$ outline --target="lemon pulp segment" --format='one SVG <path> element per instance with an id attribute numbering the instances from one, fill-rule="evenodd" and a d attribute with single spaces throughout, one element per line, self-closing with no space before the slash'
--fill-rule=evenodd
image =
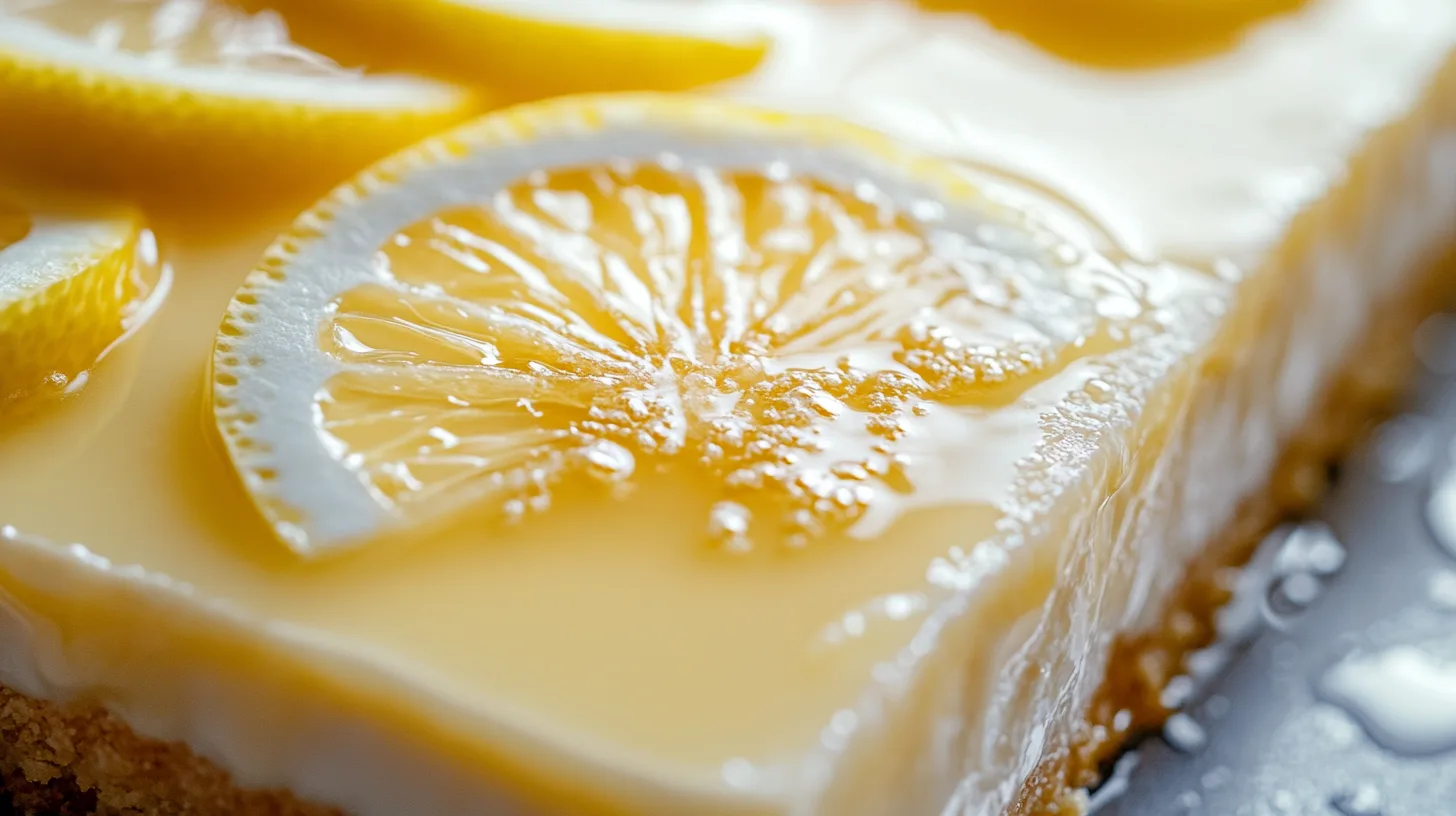
<path id="1" fill-rule="evenodd" d="M 343 70 L 324 57 L 291 44 L 280 18 L 270 13 L 249 16 L 215 0 L 45 0 L 34 2 L 9 1 L 0 7 L 0 106 L 8 113 L 0 127 L 0 164 L 18 173 L 61 178 L 90 186 L 109 184 L 144 190 L 207 192 L 295 188 L 307 181 L 329 180 L 468 114 L 478 105 L 473 94 L 439 83 L 403 76 L 378 76 Z"/>
<path id="2" fill-rule="evenodd" d="M 93 218 L 30 213 L 17 205 L 0 205 L 0 409 L 42 390 L 58 391 L 74 385 L 118 339 L 141 322 L 165 292 L 166 280 L 152 238 L 137 216 L 126 213 Z"/>
<path id="3" fill-rule="evenodd" d="M 331 50 L 431 72 L 469 85 L 483 85 L 518 100 L 564 93 L 627 90 L 687 90 L 747 74 L 763 59 L 769 48 L 768 36 L 758 18 L 772 13 L 718 0 L 685 4 L 668 0 L 620 0 L 610 3 L 581 3 L 568 0 L 424 0 L 287 0 L 282 6 L 307 42 L 327 43 Z"/>

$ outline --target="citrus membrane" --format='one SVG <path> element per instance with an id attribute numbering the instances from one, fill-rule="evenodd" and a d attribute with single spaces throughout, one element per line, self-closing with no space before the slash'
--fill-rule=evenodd
<path id="1" fill-rule="evenodd" d="M 1015 400 L 1078 353 L 1126 341 L 1126 330 L 1108 317 L 1140 315 L 1138 288 L 1075 227 L 1051 224 L 1018 206 L 996 181 L 979 188 L 938 160 L 903 151 L 879 136 L 836 122 L 760 112 L 706 99 L 630 96 L 555 100 L 486 117 L 376 166 L 302 216 L 271 248 L 232 301 L 214 348 L 213 404 L 219 431 L 248 491 L 282 540 L 301 554 L 317 554 L 430 528 L 472 510 L 515 521 L 583 491 L 629 491 L 640 474 L 679 469 L 715 495 L 704 538 L 735 550 L 769 538 L 802 547 L 827 532 L 872 523 L 877 496 L 915 489 L 901 475 L 896 443 L 910 430 L 944 426 L 955 412 L 984 411 Z"/>
<path id="2" fill-rule="evenodd" d="M 277 14 L 248 15 L 216 0 L 0 0 L 0 108 L 7 112 L 0 129 L 0 162 L 21 170 L 59 175 L 81 183 L 118 182 L 133 186 L 206 190 L 222 182 L 265 189 L 307 178 L 337 177 L 403 144 L 460 119 L 477 107 L 476 97 L 463 90 L 422 78 L 366 74 L 342 69 L 324 57 L 293 44 Z"/>
<path id="3" fill-rule="evenodd" d="M 304 39 L 370 62 L 422 70 L 470 85 L 484 85 L 517 101 L 567 93 L 631 90 L 686 90 L 747 74 L 763 59 L 770 45 L 764 18 L 776 12 L 769 6 L 725 0 L 614 0 L 610 2 L 576 2 L 572 0 L 281 0 L 267 3 L 283 9 Z"/>
<path id="4" fill-rule="evenodd" d="M 125 210 L 97 215 L 52 215 L 0 200 L 0 412 L 27 397 L 79 388 L 89 371 L 109 349 L 146 320 L 165 296 L 168 282 L 165 267 L 158 262 L 155 241 L 138 216 Z"/>

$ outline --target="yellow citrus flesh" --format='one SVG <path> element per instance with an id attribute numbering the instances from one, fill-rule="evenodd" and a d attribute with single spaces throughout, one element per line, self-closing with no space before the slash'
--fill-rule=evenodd
<path id="1" fill-rule="evenodd" d="M 888 189 L 922 173 L 947 189 L 964 188 L 946 165 L 894 155 L 877 140 L 843 125 L 744 111 L 722 103 L 632 97 L 615 101 L 578 99 L 517 109 L 394 160 L 302 218 L 298 234 L 282 238 L 234 299 L 215 351 L 214 407 L 220 430 L 248 489 L 281 538 L 303 554 L 327 551 L 432 527 L 471 510 L 515 521 L 586 491 L 617 492 L 669 470 L 713 501 L 701 538 L 743 550 L 751 539 L 796 546 L 867 521 L 875 496 L 905 489 L 898 446 L 910 426 L 932 426 L 957 412 L 1005 404 L 1048 375 L 1077 333 L 1087 354 L 1113 341 L 1093 330 L 1098 315 L 1055 294 L 1071 276 L 1096 274 L 1062 239 L 963 189 L 955 206 L 1006 229 L 1005 247 L 990 223 L 972 241 L 943 231 L 946 203 Z M 820 169 L 791 166 L 792 144 L 859 150 Z M 332 256 L 342 242 L 379 229 L 379 241 L 356 263 Z M 466 201 L 434 188 L 443 182 L 465 190 Z M 1003 269 L 985 269 L 986 256 L 999 253 Z"/>
<path id="2" fill-rule="evenodd" d="M 776 526 L 803 543 L 816 531 L 852 522 L 867 510 L 870 480 L 893 479 L 893 450 L 903 416 L 938 401 L 964 401 L 1035 371 L 1048 354 L 1036 344 L 978 354 L 962 347 L 946 327 L 923 322 L 941 316 L 935 305 L 965 295 L 965 284 L 904 215 L 809 177 L 768 178 L 759 170 L 721 173 L 671 171 L 654 162 L 555 170 L 513 183 L 488 204 L 446 210 L 404 228 L 381 250 L 386 278 L 348 290 L 336 300 L 322 339 L 325 352 L 346 366 L 315 398 L 321 425 L 382 499 L 406 518 L 435 518 L 464 503 L 483 503 L 514 518 L 541 508 L 573 473 L 612 485 L 686 458 L 722 488 L 712 535 L 731 547 L 772 537 Z M 772 519 L 769 531 L 747 529 L 749 518 Z M 713 234 L 724 220 L 742 235 Z M 810 465 L 831 449 L 835 462 Z"/>
<path id="3" fill-rule="evenodd" d="M 375 158 L 468 115 L 479 106 L 475 94 L 425 79 L 346 72 L 323 57 L 293 45 L 277 15 L 248 15 L 213 0 L 49 0 L 0 14 L 0 164 L 13 172 L 83 184 L 198 194 L 254 190 L 274 194 L 278 188 L 334 180 Z"/>
<path id="4" fill-rule="evenodd" d="M 1309 0 L 918 0 L 926 8 L 945 11 L 965 11 L 979 15 L 998 28 L 1021 35 L 1042 48 L 1074 61 L 1109 67 L 1136 67 L 1201 58 L 1229 48 L 1253 25 L 1303 7 Z"/>
<path id="5" fill-rule="evenodd" d="M 95 219 L 33 215 L 14 205 L 0 204 L 0 412 L 25 398 L 75 388 L 106 351 L 145 318 L 166 286 L 151 237 L 137 217 L 127 214 Z"/>
<path id="6" fill-rule="evenodd" d="M 581 3 L 565 0 L 289 0 L 269 4 L 284 9 L 304 41 L 374 62 L 421 70 L 466 84 L 485 85 L 518 101 L 566 93 L 629 90 L 686 90 L 747 74 L 762 60 L 769 46 L 766 36 L 755 31 L 751 10 L 726 2 L 679 3 L 674 0 L 619 0 L 613 3 Z"/>

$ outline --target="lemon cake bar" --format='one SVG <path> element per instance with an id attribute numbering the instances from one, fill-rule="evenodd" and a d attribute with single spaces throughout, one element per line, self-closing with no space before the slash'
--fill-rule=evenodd
<path id="1" fill-rule="evenodd" d="M 900 4 L 762 6 L 777 44 L 758 71 L 711 96 L 571 96 L 492 113 L 366 169 L 287 226 L 223 235 L 156 224 L 170 280 L 135 221 L 112 225 L 137 273 L 80 306 L 6 270 L 36 252 L 42 217 L 0 210 L 0 336 L 45 317 L 106 322 L 94 369 L 40 378 L 64 396 L 5 416 L 0 442 L 0 771 L 21 812 L 405 814 L 999 814 L 1078 810 L 1077 787 L 1144 704 L 1124 686 L 1126 645 L 1160 636 L 1202 555 L 1273 520 L 1270 486 L 1282 461 L 1317 461 L 1354 394 L 1340 385 L 1433 300 L 1456 225 L 1456 7 L 1442 0 L 1315 0 L 1258 22 L 1212 53 L 1119 70 L 1074 61 L 967 14 L 933 18 Z M 96 250 L 55 267 L 63 278 L 86 281 Z M 1147 669 L 1150 685 L 1178 668 Z"/>

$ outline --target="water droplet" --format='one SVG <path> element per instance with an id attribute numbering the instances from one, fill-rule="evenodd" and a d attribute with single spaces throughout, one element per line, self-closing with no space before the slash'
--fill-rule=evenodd
<path id="1" fill-rule="evenodd" d="M 1290 575 L 1300 571 L 1317 576 L 1328 576 L 1337 573 L 1344 565 L 1346 558 L 1346 550 L 1328 526 L 1319 522 L 1310 522 L 1302 525 L 1289 534 L 1280 547 L 1275 559 L 1274 572 L 1278 575 Z"/>
<path id="2" fill-rule="evenodd" d="M 1366 783 L 1358 786 L 1352 790 L 1338 794 L 1330 800 L 1330 806 L 1344 816 L 1380 816 L 1383 805 L 1382 797 L 1378 788 Z"/>
<path id="3" fill-rule="evenodd" d="M 1428 755 L 1456 749 L 1456 663 L 1444 661 L 1417 647 L 1404 645 L 1370 653 L 1352 655 L 1339 662 L 1326 672 L 1317 684 L 1317 691 L 1328 701 L 1346 710 L 1361 724 L 1372 739 L 1389 750 L 1410 755 Z"/>
<path id="4" fill-rule="evenodd" d="M 1432 316 L 1421 324 L 1414 335 L 1414 345 L 1417 356 L 1430 371 L 1437 374 L 1447 374 L 1456 373 L 1456 317 L 1442 314 Z"/>
<path id="5" fill-rule="evenodd" d="M 1132 721 L 1132 714 L 1130 710 L 1126 709 L 1121 709 L 1113 716 L 1113 727 L 1116 732 L 1125 732 L 1131 727 Z"/>
<path id="6" fill-rule="evenodd" d="M 1227 785 L 1233 776 L 1231 769 L 1226 766 L 1220 765 L 1203 774 L 1200 780 L 1201 787 L 1205 790 L 1210 791 L 1219 789 Z"/>
<path id="7" fill-rule="evenodd" d="M 1211 720 L 1218 720 L 1226 716 L 1231 708 L 1231 702 L 1227 697 L 1220 695 L 1214 695 L 1207 700 L 1203 707 L 1204 712 Z"/>
<path id="8" fill-rule="evenodd" d="M 1452 468 L 1437 481 L 1428 500 L 1425 515 L 1428 527 L 1438 543 L 1452 556 L 1456 558 L 1456 468 Z"/>
<path id="9" fill-rule="evenodd" d="M 1278 625 L 1306 610 L 1319 596 L 1323 587 L 1319 579 L 1311 574 L 1301 572 L 1279 578 L 1271 585 L 1267 598 L 1267 610 L 1271 617 L 1271 624 Z"/>
<path id="10" fill-rule="evenodd" d="M 1439 570 L 1430 576 L 1428 584 L 1428 596 L 1432 604 L 1442 611 L 1447 612 L 1456 612 L 1456 571 L 1448 570 Z"/>
<path id="11" fill-rule="evenodd" d="M 1163 729 L 1163 736 L 1168 745 L 1181 753 L 1193 754 L 1202 750 L 1207 743 L 1207 735 L 1203 727 L 1187 714 L 1179 712 L 1169 717 Z"/>
<path id="12" fill-rule="evenodd" d="M 1196 685 L 1192 677 L 1185 675 L 1179 675 L 1170 680 L 1161 693 L 1160 702 L 1163 707 L 1169 709 L 1177 709 L 1183 707 L 1192 697 L 1196 690 Z"/>
<path id="13" fill-rule="evenodd" d="M 1202 804 L 1202 796 L 1198 791 L 1188 790 L 1180 794 L 1175 800 L 1175 806 L 1185 811 L 1197 810 Z"/>
<path id="14" fill-rule="evenodd" d="M 1415 414 L 1407 414 L 1393 419 L 1380 426 L 1372 436 L 1370 449 L 1380 478 L 1389 483 L 1403 483 L 1417 476 L 1430 465 L 1437 447 L 1434 438 L 1435 424 L 1429 419 Z"/>

